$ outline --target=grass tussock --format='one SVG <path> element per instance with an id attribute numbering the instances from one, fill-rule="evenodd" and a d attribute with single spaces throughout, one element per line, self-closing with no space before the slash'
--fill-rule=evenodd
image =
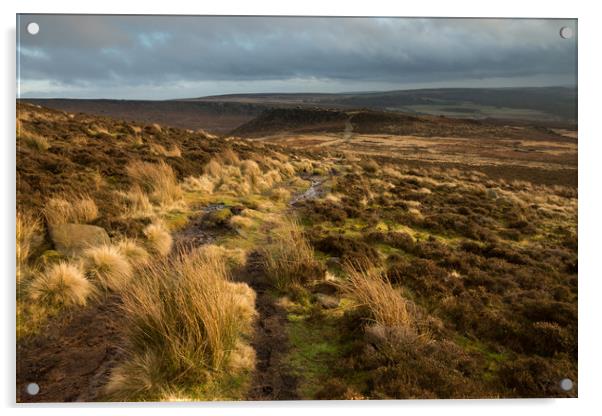
<path id="1" fill-rule="evenodd" d="M 414 320 L 410 311 L 410 305 L 392 285 L 390 281 L 375 268 L 370 266 L 368 261 L 347 262 L 345 269 L 348 279 L 343 285 L 343 290 L 360 305 L 368 307 L 376 323 L 389 328 L 402 328 L 408 330 L 413 328 L 414 324 Z"/>
<path id="2" fill-rule="evenodd" d="M 98 218 L 99 213 L 98 208 L 94 200 L 88 195 L 83 194 L 78 196 L 58 196 L 49 199 L 44 208 L 44 215 L 49 225 L 56 225 L 68 223 L 81 223 L 83 224 L 91 222 Z"/>
<path id="3" fill-rule="evenodd" d="M 87 273 L 93 281 L 97 282 L 99 286 L 105 290 L 116 291 L 122 290 L 129 282 L 133 275 L 133 269 L 125 254 L 117 246 L 109 245 L 104 245 L 87 249 L 84 253 L 84 262 Z"/>
<path id="4" fill-rule="evenodd" d="M 136 399 L 160 396 L 171 389 L 185 389 L 221 376 L 229 368 L 233 354 L 251 331 L 256 312 L 254 308 L 254 293 L 246 284 L 230 282 L 224 257 L 197 250 L 146 267 L 135 285 L 123 297 L 123 311 L 125 315 L 128 360 L 114 371 L 107 388 L 109 394 L 116 399 Z M 247 361 L 246 366 L 252 367 L 252 363 Z M 240 358 L 235 357 L 239 364 Z"/>
<path id="5" fill-rule="evenodd" d="M 291 196 L 290 191 L 282 187 L 278 187 L 280 188 L 275 188 L 270 191 L 270 198 L 274 201 L 285 202 L 289 200 Z"/>
<path id="6" fill-rule="evenodd" d="M 253 220 L 250 218 L 243 216 L 239 215 L 235 215 L 230 218 L 229 223 L 232 228 L 237 229 L 244 229 L 251 228 L 254 224 Z"/>
<path id="7" fill-rule="evenodd" d="M 250 160 L 242 161 L 240 166 L 242 173 L 246 176 L 253 182 L 261 176 L 262 172 L 259 166 L 256 161 Z"/>
<path id="8" fill-rule="evenodd" d="M 212 159 L 204 166 L 203 171 L 205 174 L 213 178 L 220 178 L 222 175 L 222 166 L 217 160 L 213 159 Z"/>
<path id="9" fill-rule="evenodd" d="M 119 199 L 119 203 L 122 214 L 124 218 L 130 218 L 135 219 L 152 217 L 154 213 L 152 204 L 148 196 L 138 185 L 134 185 L 127 191 L 116 191 L 116 194 Z"/>
<path id="10" fill-rule="evenodd" d="M 237 153 L 231 149 L 227 148 L 218 155 L 219 160 L 221 160 L 223 164 L 227 165 L 236 166 L 240 165 L 240 160 Z"/>
<path id="11" fill-rule="evenodd" d="M 28 131 L 20 131 L 18 137 L 21 142 L 31 149 L 43 152 L 50 148 L 50 144 L 47 138 L 38 134 Z"/>
<path id="12" fill-rule="evenodd" d="M 204 167 L 204 175 L 199 178 L 187 178 L 185 186 L 189 190 L 207 191 L 210 186 L 212 191 L 235 196 L 244 196 L 255 193 L 262 193 L 271 190 L 286 179 L 295 175 L 295 168 L 291 163 L 265 157 L 260 157 L 260 163 L 254 160 L 246 159 L 241 161 L 236 153 L 227 149 L 209 161 Z M 286 197 L 283 191 L 276 191 L 273 198 Z"/>
<path id="13" fill-rule="evenodd" d="M 151 252 L 164 256 L 169 255 L 173 243 L 173 239 L 163 223 L 158 221 L 147 226 L 144 230 L 144 234 L 147 240 L 147 246 Z"/>
<path id="14" fill-rule="evenodd" d="M 323 271 L 314 256 L 313 249 L 303 234 L 301 226 L 295 220 L 284 222 L 274 230 L 269 239 L 267 244 L 262 249 L 262 265 L 268 278 L 275 287 L 280 290 L 286 290 L 292 286 L 302 284 L 308 281 L 321 279 Z"/>
<path id="15" fill-rule="evenodd" d="M 152 202 L 162 205 L 169 205 L 177 202 L 182 199 L 182 191 L 172 167 L 162 161 L 156 164 L 147 162 L 135 161 L 129 164 L 126 168 L 128 176 L 137 184 L 141 187 L 144 192 L 148 193 Z"/>
<path id="16" fill-rule="evenodd" d="M 205 175 L 200 176 L 196 177 L 191 176 L 186 178 L 185 179 L 182 185 L 183 189 L 189 192 L 199 192 L 210 195 L 214 192 L 215 184 L 213 180 L 209 176 Z"/>
<path id="17" fill-rule="evenodd" d="M 145 248 L 139 244 L 136 240 L 125 238 L 117 243 L 117 249 L 125 256 L 132 266 L 137 267 L 145 265 L 149 262 L 150 258 L 149 254 Z"/>
<path id="18" fill-rule="evenodd" d="M 222 258 L 230 269 L 235 268 L 240 268 L 246 265 L 247 259 L 247 253 L 244 249 L 240 248 L 227 248 L 219 245 L 211 244 L 206 244 L 196 249 L 204 255 L 209 257 L 216 256 Z"/>
<path id="19" fill-rule="evenodd" d="M 85 306 L 89 297 L 94 293 L 94 286 L 86 277 L 78 264 L 64 262 L 60 262 L 49 267 L 49 269 L 35 277 L 29 288 L 30 297 L 35 301 L 49 306 L 58 307 Z"/>
<path id="20" fill-rule="evenodd" d="M 30 256 L 35 237 L 42 231 L 42 226 L 40 220 L 36 217 L 28 213 L 17 212 L 16 223 L 16 261 L 17 273 L 16 275 L 18 284 L 21 281 L 27 266 L 27 261 Z"/>
<path id="21" fill-rule="evenodd" d="M 181 149 L 175 144 L 168 150 L 163 145 L 155 143 L 151 143 L 150 148 L 151 153 L 167 157 L 181 157 L 182 155 Z"/>

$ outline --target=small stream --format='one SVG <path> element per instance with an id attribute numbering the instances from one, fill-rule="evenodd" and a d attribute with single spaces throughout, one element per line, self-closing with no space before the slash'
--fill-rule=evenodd
<path id="1" fill-rule="evenodd" d="M 302 201 L 308 200 L 315 199 L 321 196 L 324 192 L 322 186 L 326 179 L 325 177 L 314 176 L 312 177 L 306 178 L 311 181 L 311 186 L 304 192 L 299 194 L 292 197 L 289 203 L 290 205 L 294 205 Z"/>

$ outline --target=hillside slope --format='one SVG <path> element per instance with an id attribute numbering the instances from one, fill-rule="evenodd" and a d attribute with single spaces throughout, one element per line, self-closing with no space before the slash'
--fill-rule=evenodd
<path id="1" fill-rule="evenodd" d="M 346 111 L 335 109 L 309 108 L 298 108 L 267 109 L 257 117 L 231 131 L 230 136 L 252 137 L 273 136 L 283 133 L 308 133 L 335 132 L 344 130 L 346 123 L 350 123 L 355 133 L 366 134 L 386 134 L 404 136 L 431 137 L 451 137 L 485 139 L 495 138 L 520 139 L 527 137 L 532 140 L 570 141 L 570 139 L 557 133 L 552 130 L 540 127 L 511 127 L 484 121 L 443 117 L 410 115 L 396 112 L 368 110 L 367 109 Z"/>

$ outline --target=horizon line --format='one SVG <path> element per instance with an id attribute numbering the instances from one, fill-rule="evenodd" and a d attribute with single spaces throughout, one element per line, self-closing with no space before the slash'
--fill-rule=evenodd
<path id="1" fill-rule="evenodd" d="M 221 94 L 217 94 L 195 97 L 168 98 L 164 99 L 124 98 L 74 97 L 17 97 L 16 100 L 95 100 L 118 101 L 185 101 L 200 100 L 209 98 L 224 97 L 243 96 L 278 95 L 320 95 L 324 96 L 333 95 L 360 94 L 372 94 L 396 92 L 424 91 L 441 90 L 489 90 L 532 89 L 561 88 L 567 88 L 577 89 L 579 85 L 568 85 L 533 86 L 514 86 L 492 87 L 450 87 L 428 88 L 393 89 L 381 90 L 365 90 L 353 91 L 331 92 L 284 92 L 275 91 L 263 92 L 242 92 Z"/>

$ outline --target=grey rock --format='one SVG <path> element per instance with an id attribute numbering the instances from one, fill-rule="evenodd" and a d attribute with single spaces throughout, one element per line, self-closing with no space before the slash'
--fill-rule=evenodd
<path id="1" fill-rule="evenodd" d="M 56 250 L 63 255 L 72 256 L 78 254 L 84 250 L 91 247 L 106 244 L 110 244 L 110 238 L 105 229 L 97 226 L 82 224 L 67 223 L 50 227 L 50 235 Z"/>

